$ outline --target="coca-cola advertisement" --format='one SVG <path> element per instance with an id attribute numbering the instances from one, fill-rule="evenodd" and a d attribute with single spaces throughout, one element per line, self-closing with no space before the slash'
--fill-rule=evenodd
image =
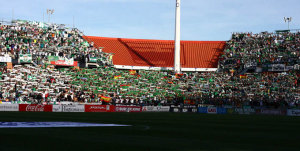
<path id="1" fill-rule="evenodd" d="M 114 111 L 117 112 L 142 112 L 142 107 L 136 106 L 115 106 L 115 107 Z"/>
<path id="2" fill-rule="evenodd" d="M 85 105 L 85 112 L 111 112 L 112 107 L 109 105 Z"/>
<path id="3" fill-rule="evenodd" d="M 19 111 L 28 112 L 52 112 L 53 108 L 53 106 L 51 105 L 46 105 L 30 104 L 19 104 Z"/>
<path id="4" fill-rule="evenodd" d="M 217 114 L 217 108 L 215 107 L 208 107 L 207 109 L 207 113 L 210 114 Z"/>

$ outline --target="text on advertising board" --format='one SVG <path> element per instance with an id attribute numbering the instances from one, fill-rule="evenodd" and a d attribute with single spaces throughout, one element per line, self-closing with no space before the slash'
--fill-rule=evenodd
<path id="1" fill-rule="evenodd" d="M 52 112 L 53 108 L 52 105 L 45 105 L 29 104 L 19 104 L 19 111 L 23 111 L 34 112 Z"/>

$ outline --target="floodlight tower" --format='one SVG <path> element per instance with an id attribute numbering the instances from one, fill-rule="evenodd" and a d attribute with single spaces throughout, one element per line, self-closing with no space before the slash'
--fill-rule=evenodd
<path id="1" fill-rule="evenodd" d="M 175 73 L 179 73 L 181 72 L 180 57 L 180 3 L 181 5 L 180 0 L 176 0 L 176 13 L 175 30 L 175 46 L 174 63 L 174 69 Z"/>
<path id="2" fill-rule="evenodd" d="M 48 21 L 49 24 L 50 22 L 50 16 L 53 15 L 54 11 L 54 9 L 47 9 Z"/>
<path id="3" fill-rule="evenodd" d="M 290 30 L 290 22 L 292 21 L 292 17 L 284 17 L 284 21 L 287 22 L 288 22 L 288 30 Z"/>

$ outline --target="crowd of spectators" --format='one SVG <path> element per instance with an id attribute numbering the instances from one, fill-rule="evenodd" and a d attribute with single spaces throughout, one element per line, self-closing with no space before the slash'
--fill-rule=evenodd
<path id="1" fill-rule="evenodd" d="M 33 61 L 39 65 L 44 65 L 48 61 L 48 56 L 58 56 L 62 58 L 72 58 L 77 61 L 83 62 L 87 62 L 92 57 L 96 57 L 101 64 L 107 65 L 111 65 L 111 54 L 103 53 L 100 48 L 95 48 L 92 43 L 90 44 L 82 38 L 83 34 L 79 30 L 75 28 L 67 28 L 63 25 L 53 24 L 46 24 L 39 22 L 20 21 L 16 21 L 11 25 L 0 25 L 0 54 L 9 54 L 13 58 L 18 59 L 20 55 L 25 54 L 31 54 L 33 57 Z"/>
<path id="2" fill-rule="evenodd" d="M 243 70 L 252 67 L 260 67 L 265 71 L 273 65 L 278 64 L 283 64 L 288 67 L 300 64 L 300 33 L 298 32 L 294 33 L 286 31 L 287 32 L 281 32 L 273 33 L 263 32 L 258 34 L 246 33 L 234 33 L 231 40 L 227 42 L 226 48 L 225 48 L 224 53 L 220 58 L 220 68 L 230 73 L 230 70 L 234 70 L 238 73 Z"/>
<path id="3" fill-rule="evenodd" d="M 133 105 L 169 105 L 186 103 L 200 105 L 231 106 L 255 106 L 260 107 L 264 106 L 273 107 L 300 107 L 300 74 L 298 66 L 300 58 L 300 33 L 285 32 L 276 34 L 264 32 L 259 34 L 243 33 L 235 33 L 229 41 L 219 62 L 219 70 L 215 72 L 185 72 L 181 74 L 175 74 L 169 71 L 127 70 L 119 70 L 109 66 L 111 55 L 102 52 L 81 38 L 81 33 L 76 29 L 69 30 L 65 28 L 54 25 L 45 28 L 26 23 L 19 26 L 0 26 L 0 51 L 7 53 L 13 57 L 18 57 L 18 54 L 30 53 L 38 60 L 37 64 L 44 64 L 49 56 L 57 56 L 87 60 L 91 57 L 104 58 L 99 60 L 102 64 L 97 68 L 92 69 L 82 68 L 78 69 L 72 68 L 42 68 L 30 65 L 24 66 L 15 66 L 10 70 L 4 69 L 0 70 L 0 100 L 31 103 L 49 103 L 53 104 L 67 102 Z"/>

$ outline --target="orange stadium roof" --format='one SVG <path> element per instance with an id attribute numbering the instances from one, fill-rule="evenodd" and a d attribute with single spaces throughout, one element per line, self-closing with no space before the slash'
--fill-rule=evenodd
<path id="1" fill-rule="evenodd" d="M 113 62 L 115 65 L 132 66 L 157 67 L 174 67 L 174 41 L 170 40 L 155 40 L 137 39 L 115 38 L 100 37 L 88 36 L 82 37 L 89 42 L 94 42 L 94 47 L 104 47 L 102 52 L 114 53 Z M 181 68 L 217 68 L 219 55 L 220 56 L 224 49 L 226 42 L 224 41 L 181 41 Z"/>

